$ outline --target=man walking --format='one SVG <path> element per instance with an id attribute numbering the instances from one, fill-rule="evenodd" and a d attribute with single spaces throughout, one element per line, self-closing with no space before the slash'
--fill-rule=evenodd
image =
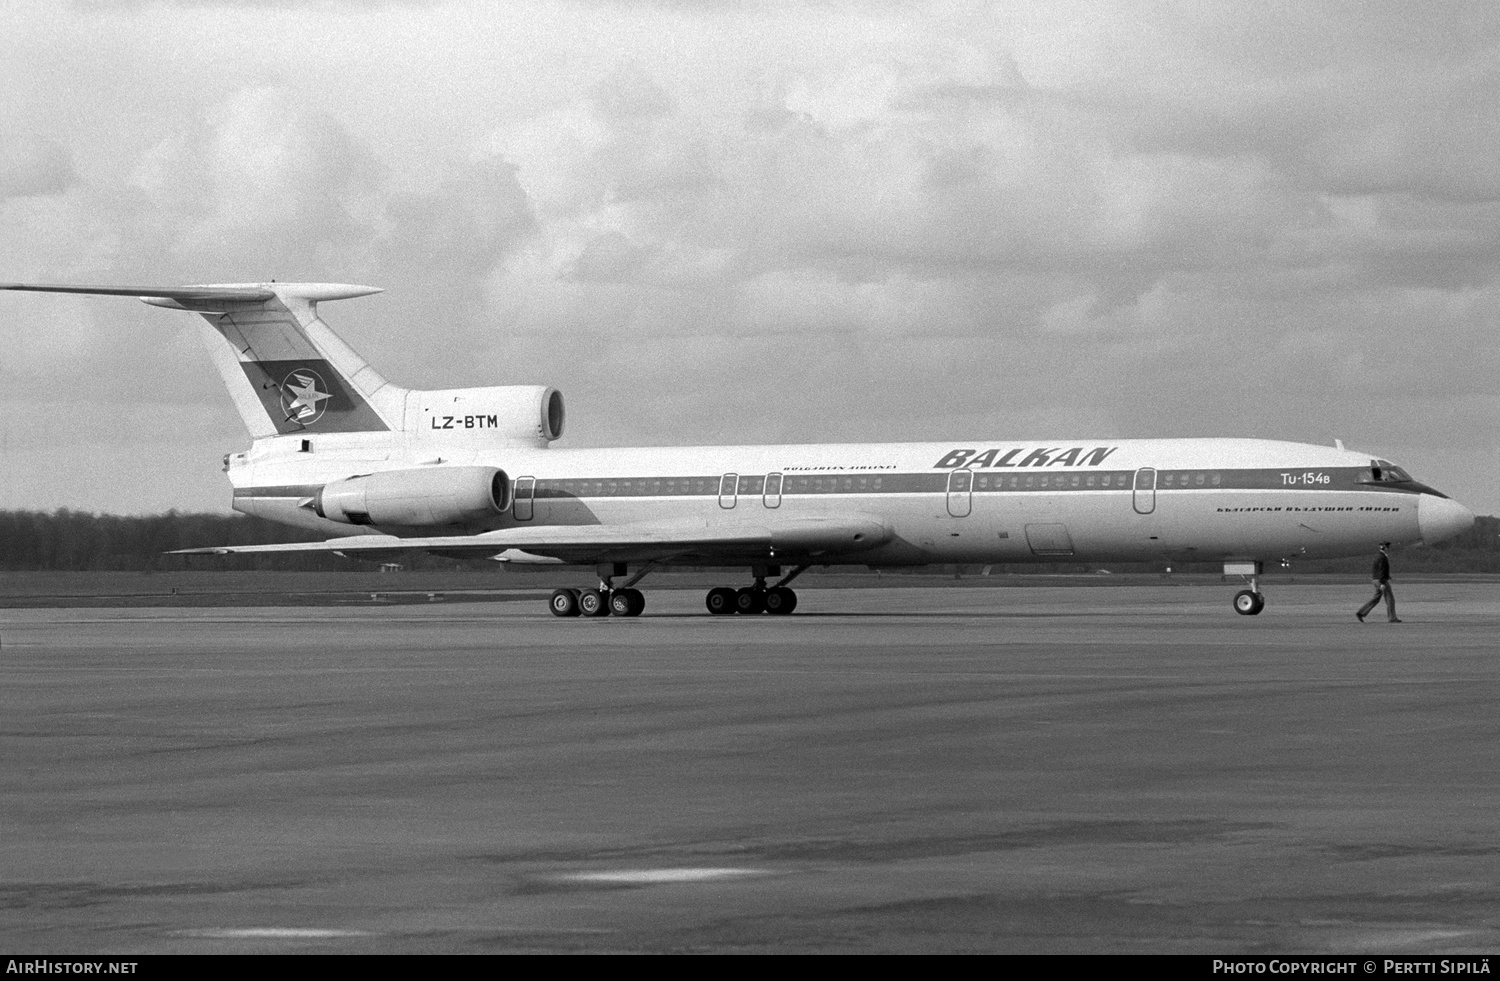
<path id="1" fill-rule="evenodd" d="M 1396 614 L 1394 594 L 1390 584 L 1390 573 L 1389 556 L 1390 542 L 1380 544 L 1378 553 L 1372 569 L 1372 577 L 1375 588 L 1375 595 L 1357 611 L 1356 617 L 1362 622 L 1383 597 L 1386 603 L 1389 623 L 1401 623 Z"/>

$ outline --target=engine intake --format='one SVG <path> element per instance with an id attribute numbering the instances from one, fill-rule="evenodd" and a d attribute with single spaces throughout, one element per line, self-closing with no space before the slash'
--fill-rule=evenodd
<path id="1" fill-rule="evenodd" d="M 315 512 L 322 518 L 354 525 L 391 525 L 424 526 L 465 524 L 503 512 L 511 506 L 511 481 L 499 468 L 478 466 L 447 466 L 381 472 L 334 481 L 321 488 L 313 502 Z"/>

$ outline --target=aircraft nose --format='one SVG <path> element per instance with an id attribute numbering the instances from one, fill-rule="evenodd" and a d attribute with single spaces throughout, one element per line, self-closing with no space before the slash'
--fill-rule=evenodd
<path id="1" fill-rule="evenodd" d="M 1431 544 L 1450 538 L 1471 528 L 1475 520 L 1474 514 L 1466 507 L 1451 499 L 1424 494 L 1418 500 L 1418 522 L 1420 535 L 1424 543 Z"/>

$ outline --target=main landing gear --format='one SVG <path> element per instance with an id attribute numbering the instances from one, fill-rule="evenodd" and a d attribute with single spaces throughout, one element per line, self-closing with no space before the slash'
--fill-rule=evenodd
<path id="1" fill-rule="evenodd" d="M 573 589 L 563 588 L 555 591 L 549 599 L 549 608 L 553 615 L 559 617 L 571 617 L 575 616 L 596 617 L 608 616 L 631 617 L 637 616 L 644 610 L 645 599 L 641 591 L 633 588 L 613 589 Z"/>
<path id="2" fill-rule="evenodd" d="M 627 569 L 624 564 L 601 564 L 597 570 L 601 581 L 598 589 L 574 589 L 564 588 L 556 590 L 549 599 L 549 610 L 556 617 L 602 617 L 606 616 L 633 617 L 640 615 L 646 605 L 644 595 L 632 586 L 653 568 L 655 564 L 649 564 L 628 579 L 622 588 L 612 588 L 613 576 L 626 575 Z"/>
<path id="3" fill-rule="evenodd" d="M 797 602 L 796 592 L 783 586 L 765 587 L 763 583 L 739 589 L 721 587 L 710 590 L 706 597 L 706 607 L 711 614 L 757 614 L 763 612 L 779 615 L 790 614 L 795 609 Z"/>
<path id="4" fill-rule="evenodd" d="M 780 574 L 780 566 L 755 567 L 751 570 L 756 580 L 754 585 L 737 589 L 721 587 L 710 590 L 706 596 L 705 603 L 709 612 L 716 615 L 769 613 L 775 615 L 788 615 L 796 609 L 797 595 L 786 585 L 809 567 L 805 565 L 798 567 L 772 587 L 767 587 L 765 581 L 768 575 Z"/>
<path id="5" fill-rule="evenodd" d="M 1239 592 L 1233 597 L 1232 606 L 1238 614 L 1248 616 L 1258 615 L 1265 608 L 1265 599 L 1258 587 L 1258 579 L 1263 569 L 1263 564 L 1257 560 L 1252 562 L 1226 562 L 1224 566 L 1225 575 L 1240 575 L 1248 581 L 1249 588 Z"/>
<path id="6" fill-rule="evenodd" d="M 634 617 L 640 615 L 645 605 L 644 595 L 632 586 L 654 567 L 648 565 L 629 578 L 621 588 L 612 587 L 613 577 L 626 575 L 625 564 L 603 564 L 598 567 L 600 586 L 596 589 L 556 589 L 549 599 L 549 610 L 555 617 Z M 797 595 L 787 585 L 810 566 L 801 565 L 770 588 L 766 584 L 766 577 L 782 572 L 779 566 L 752 567 L 755 585 L 737 589 L 721 587 L 710 590 L 706 598 L 707 609 L 714 614 L 758 614 L 789 615 L 797 607 Z"/>

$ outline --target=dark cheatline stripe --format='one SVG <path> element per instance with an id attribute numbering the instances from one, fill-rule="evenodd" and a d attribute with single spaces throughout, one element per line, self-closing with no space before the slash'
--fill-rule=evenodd
<path id="1" fill-rule="evenodd" d="M 1418 482 L 1370 483 L 1368 468 L 1334 468 L 1319 470 L 1157 470 L 1156 493 L 1238 490 L 1315 491 L 1368 491 L 1401 495 L 1442 494 Z M 537 479 L 533 496 L 537 501 L 621 497 L 719 497 L 724 474 L 682 477 L 617 477 Z M 943 494 L 949 490 L 950 475 L 961 471 L 925 473 L 784 475 L 780 492 L 782 496 L 825 495 Z M 1133 492 L 1137 471 L 1033 471 L 998 472 L 970 471 L 970 488 L 974 494 L 990 494 L 1087 491 Z M 321 484 L 236 488 L 235 498 L 305 498 L 317 495 Z M 740 475 L 725 496 L 759 496 L 765 493 L 767 475 Z"/>
<path id="2" fill-rule="evenodd" d="M 1414 482 L 1368 483 L 1368 468 L 1332 468 L 1309 471 L 1269 470 L 1163 470 L 1156 473 L 1156 492 L 1234 490 L 1369 491 L 1406 494 L 1435 493 L 1432 489 Z M 555 479 L 538 479 L 535 495 L 538 499 L 559 499 L 633 496 L 668 497 L 719 496 L 721 475 L 682 477 L 614 477 Z M 1132 491 L 1137 471 L 1049 471 L 1037 470 L 1002 472 L 970 471 L 970 487 L 974 493 L 1089 491 Z M 947 493 L 951 475 L 962 470 L 930 473 L 892 473 L 849 475 L 785 475 L 782 481 L 780 495 Z M 764 494 L 767 475 L 741 475 L 733 492 L 737 496 Z"/>

